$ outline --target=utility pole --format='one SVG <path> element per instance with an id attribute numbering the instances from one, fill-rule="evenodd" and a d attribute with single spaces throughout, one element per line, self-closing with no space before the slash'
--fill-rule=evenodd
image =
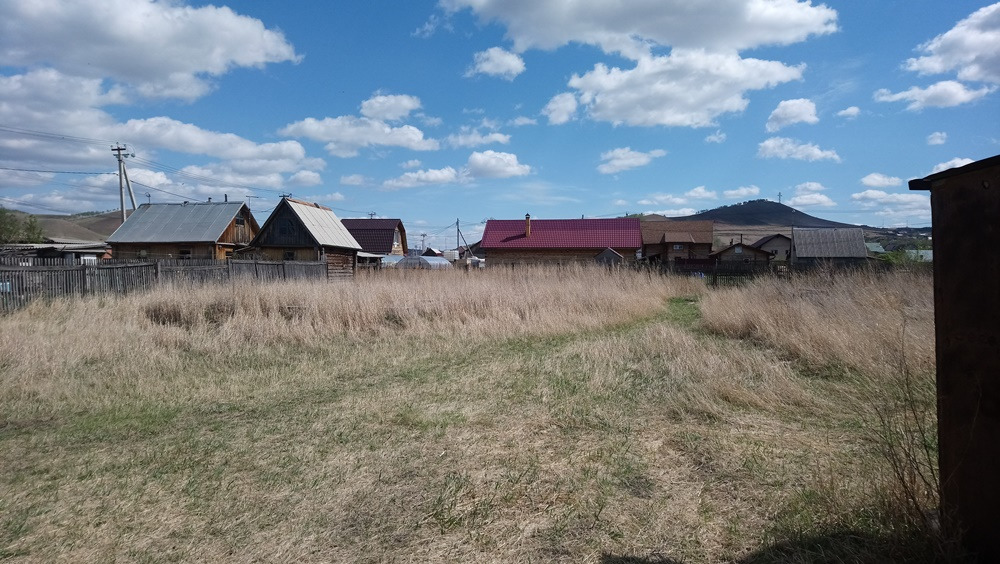
<path id="1" fill-rule="evenodd" d="M 125 165 L 124 158 L 130 156 L 127 152 L 127 147 L 116 144 L 111 150 L 116 156 L 118 163 L 121 217 L 122 223 L 127 219 L 125 204 L 125 187 L 127 186 L 133 211 L 136 209 L 135 197 L 130 183 L 128 179 Z M 135 156 L 133 152 L 131 156 Z"/>
<path id="2" fill-rule="evenodd" d="M 369 217 L 369 219 L 374 219 L 375 215 L 377 215 L 376 212 L 373 211 L 368 213 Z"/>
<path id="3" fill-rule="evenodd" d="M 421 250 L 424 251 L 426 250 L 425 240 L 427 236 L 427 233 L 421 233 L 421 240 L 422 238 L 421 245 Z"/>
<path id="4" fill-rule="evenodd" d="M 460 219 L 456 217 L 456 250 L 457 252 L 460 246 L 460 239 L 461 235 L 460 230 Z"/>

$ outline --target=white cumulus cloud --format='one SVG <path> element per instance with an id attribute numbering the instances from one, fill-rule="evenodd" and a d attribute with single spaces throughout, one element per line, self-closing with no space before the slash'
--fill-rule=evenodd
<path id="1" fill-rule="evenodd" d="M 979 99 L 994 91 L 996 86 L 986 86 L 973 90 L 958 82 L 950 80 L 946 80 L 934 84 L 926 88 L 912 87 L 904 91 L 894 93 L 887 89 L 881 89 L 875 92 L 874 99 L 880 102 L 893 102 L 904 101 L 909 102 L 907 109 L 913 111 L 921 110 L 928 107 L 953 107 Z"/>
<path id="2" fill-rule="evenodd" d="M 510 81 L 520 74 L 525 71 L 525 63 L 519 55 L 498 47 L 493 47 L 484 51 L 474 54 L 474 65 L 467 71 L 466 76 L 472 76 L 478 74 L 483 74 L 498 77 Z"/>
<path id="3" fill-rule="evenodd" d="M 452 184 L 460 181 L 460 175 L 458 171 L 451 167 L 447 167 L 440 169 L 431 169 L 408 172 L 396 178 L 387 180 L 383 183 L 383 188 L 392 189 L 410 188 L 419 186 L 430 185 Z"/>
<path id="4" fill-rule="evenodd" d="M 717 199 L 717 192 L 708 190 L 703 186 L 699 186 L 692 189 L 685 193 L 686 197 L 694 199 Z"/>
<path id="5" fill-rule="evenodd" d="M 846 118 L 847 119 L 854 119 L 859 115 L 861 111 L 858 106 L 851 106 L 837 112 L 837 116 Z"/>
<path id="6" fill-rule="evenodd" d="M 572 93 L 567 92 L 556 95 L 550 100 L 542 111 L 543 115 L 547 117 L 550 124 L 558 125 L 563 124 L 573 119 L 578 107 L 578 102 L 576 96 Z"/>
<path id="7" fill-rule="evenodd" d="M 832 207 L 837 205 L 831 198 L 824 194 L 816 193 L 805 193 L 794 196 L 787 201 L 787 205 L 798 208 L 801 207 Z"/>
<path id="8" fill-rule="evenodd" d="M 506 178 L 530 174 L 532 167 L 518 162 L 518 157 L 514 154 L 488 150 L 483 152 L 475 152 L 470 155 L 467 164 L 467 169 L 470 176 L 474 178 Z"/>
<path id="9" fill-rule="evenodd" d="M 647 165 L 654 159 L 666 155 L 666 151 L 658 149 L 647 152 L 635 151 L 628 147 L 614 149 L 601 154 L 601 160 L 605 161 L 596 168 L 601 174 L 611 174 Z"/>
<path id="10" fill-rule="evenodd" d="M 726 133 L 725 133 L 720 130 L 718 130 L 714 133 L 709 135 L 705 137 L 705 142 L 712 143 L 724 143 L 727 137 Z"/>
<path id="11" fill-rule="evenodd" d="M 460 133 L 449 135 L 446 139 L 447 143 L 453 147 L 473 147 L 495 143 L 504 144 L 509 144 L 511 136 L 509 135 L 497 132 L 491 132 L 484 134 L 476 129 L 463 128 Z"/>
<path id="12" fill-rule="evenodd" d="M 436 140 L 424 138 L 423 132 L 412 125 L 392 126 L 385 122 L 367 117 L 340 116 L 333 118 L 324 118 L 320 120 L 309 118 L 290 124 L 279 130 L 280 135 L 309 138 L 313 140 L 327 143 L 325 148 L 332 155 L 340 157 L 353 157 L 358 155 L 361 148 L 376 146 L 391 146 L 422 151 L 435 150 L 439 149 L 439 144 Z"/>
<path id="13" fill-rule="evenodd" d="M 269 63 L 298 62 L 301 58 L 280 31 L 267 29 L 260 20 L 238 14 L 228 7 L 205 6 L 195 7 L 176 2 L 141 0 L 115 3 L 112 9 L 102 0 L 77 0 L 73 2 L 0 2 L 0 66 L 31 68 L 47 67 L 75 77 L 106 79 L 148 98 L 176 98 L 191 101 L 206 94 L 214 88 L 211 79 L 241 67 L 259 67 Z"/>
<path id="14" fill-rule="evenodd" d="M 971 159 L 967 158 L 955 158 L 948 161 L 935 165 L 930 173 L 932 174 L 953 168 L 957 168 L 975 162 Z"/>
<path id="15" fill-rule="evenodd" d="M 793 99 L 781 101 L 775 109 L 770 115 L 766 123 L 766 130 L 769 132 L 775 132 L 787 126 L 797 123 L 804 123 L 813 124 L 818 123 L 819 119 L 816 115 L 816 108 L 814 103 L 808 99 Z"/>
<path id="16" fill-rule="evenodd" d="M 736 189 L 723 191 L 723 197 L 730 199 L 737 199 L 750 197 L 759 195 L 760 191 L 759 187 L 752 185 L 747 186 L 742 186 Z"/>
<path id="17" fill-rule="evenodd" d="M 905 64 L 907 69 L 923 74 L 937 74 L 955 71 L 960 80 L 988 82 L 1000 85 L 1000 51 L 997 47 L 1000 43 L 1000 2 L 978 10 L 956 24 L 952 29 L 918 47 L 926 55 L 907 60 Z"/>
<path id="18" fill-rule="evenodd" d="M 894 177 L 879 173 L 871 173 L 861 179 L 861 183 L 866 186 L 873 187 L 890 187 L 902 185 L 902 179 L 898 177 Z"/>
<path id="19" fill-rule="evenodd" d="M 927 136 L 927 145 L 941 145 L 946 143 L 947 139 L 947 132 L 934 132 Z"/>
<path id="20" fill-rule="evenodd" d="M 391 95 L 377 94 L 362 102 L 360 112 L 362 116 L 375 120 L 388 121 L 396 121 L 404 118 L 422 106 L 419 98 L 409 95 Z"/>
<path id="21" fill-rule="evenodd" d="M 793 159 L 810 161 L 829 160 L 840 162 L 840 156 L 833 150 L 824 150 L 814 144 L 801 143 L 792 139 L 780 137 L 772 137 L 759 144 L 758 156 L 764 158 L 770 158 Z"/>

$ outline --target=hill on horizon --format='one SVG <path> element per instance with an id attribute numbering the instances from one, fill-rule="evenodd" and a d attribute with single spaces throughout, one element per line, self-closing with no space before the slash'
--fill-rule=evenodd
<path id="1" fill-rule="evenodd" d="M 781 203 L 760 199 L 724 206 L 687 216 L 668 218 L 674 220 L 713 220 L 723 224 L 750 226 L 763 226 L 767 225 L 795 227 L 822 228 L 853 227 L 859 226 L 815 217 Z"/>

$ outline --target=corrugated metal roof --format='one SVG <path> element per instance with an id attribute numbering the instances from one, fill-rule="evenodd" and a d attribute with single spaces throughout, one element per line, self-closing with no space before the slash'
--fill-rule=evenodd
<path id="1" fill-rule="evenodd" d="M 200 202 L 179 204 L 141 204 L 128 218 L 108 239 L 108 243 L 174 243 L 217 242 L 244 205 L 242 202 Z"/>
<path id="2" fill-rule="evenodd" d="M 792 228 L 792 237 L 795 256 L 806 258 L 866 258 L 868 254 L 864 239 L 863 228 Z"/>
<path id="3" fill-rule="evenodd" d="M 525 236 L 525 220 L 487 220 L 481 244 L 482 249 L 543 249 L 595 248 L 636 249 L 641 247 L 642 241 L 639 220 L 635 218 L 618 218 L 614 219 L 530 220 L 530 236 Z"/>
<path id="4" fill-rule="evenodd" d="M 320 246 L 338 247 L 358 250 L 362 248 L 331 209 L 320 205 L 287 198 L 284 200 Z"/>

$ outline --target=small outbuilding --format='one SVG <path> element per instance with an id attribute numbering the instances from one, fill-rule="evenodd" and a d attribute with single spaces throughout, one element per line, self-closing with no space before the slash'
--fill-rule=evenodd
<path id="1" fill-rule="evenodd" d="M 792 228 L 792 241 L 791 262 L 796 265 L 806 266 L 824 263 L 838 266 L 863 265 L 868 259 L 868 250 L 865 244 L 863 228 Z"/>

